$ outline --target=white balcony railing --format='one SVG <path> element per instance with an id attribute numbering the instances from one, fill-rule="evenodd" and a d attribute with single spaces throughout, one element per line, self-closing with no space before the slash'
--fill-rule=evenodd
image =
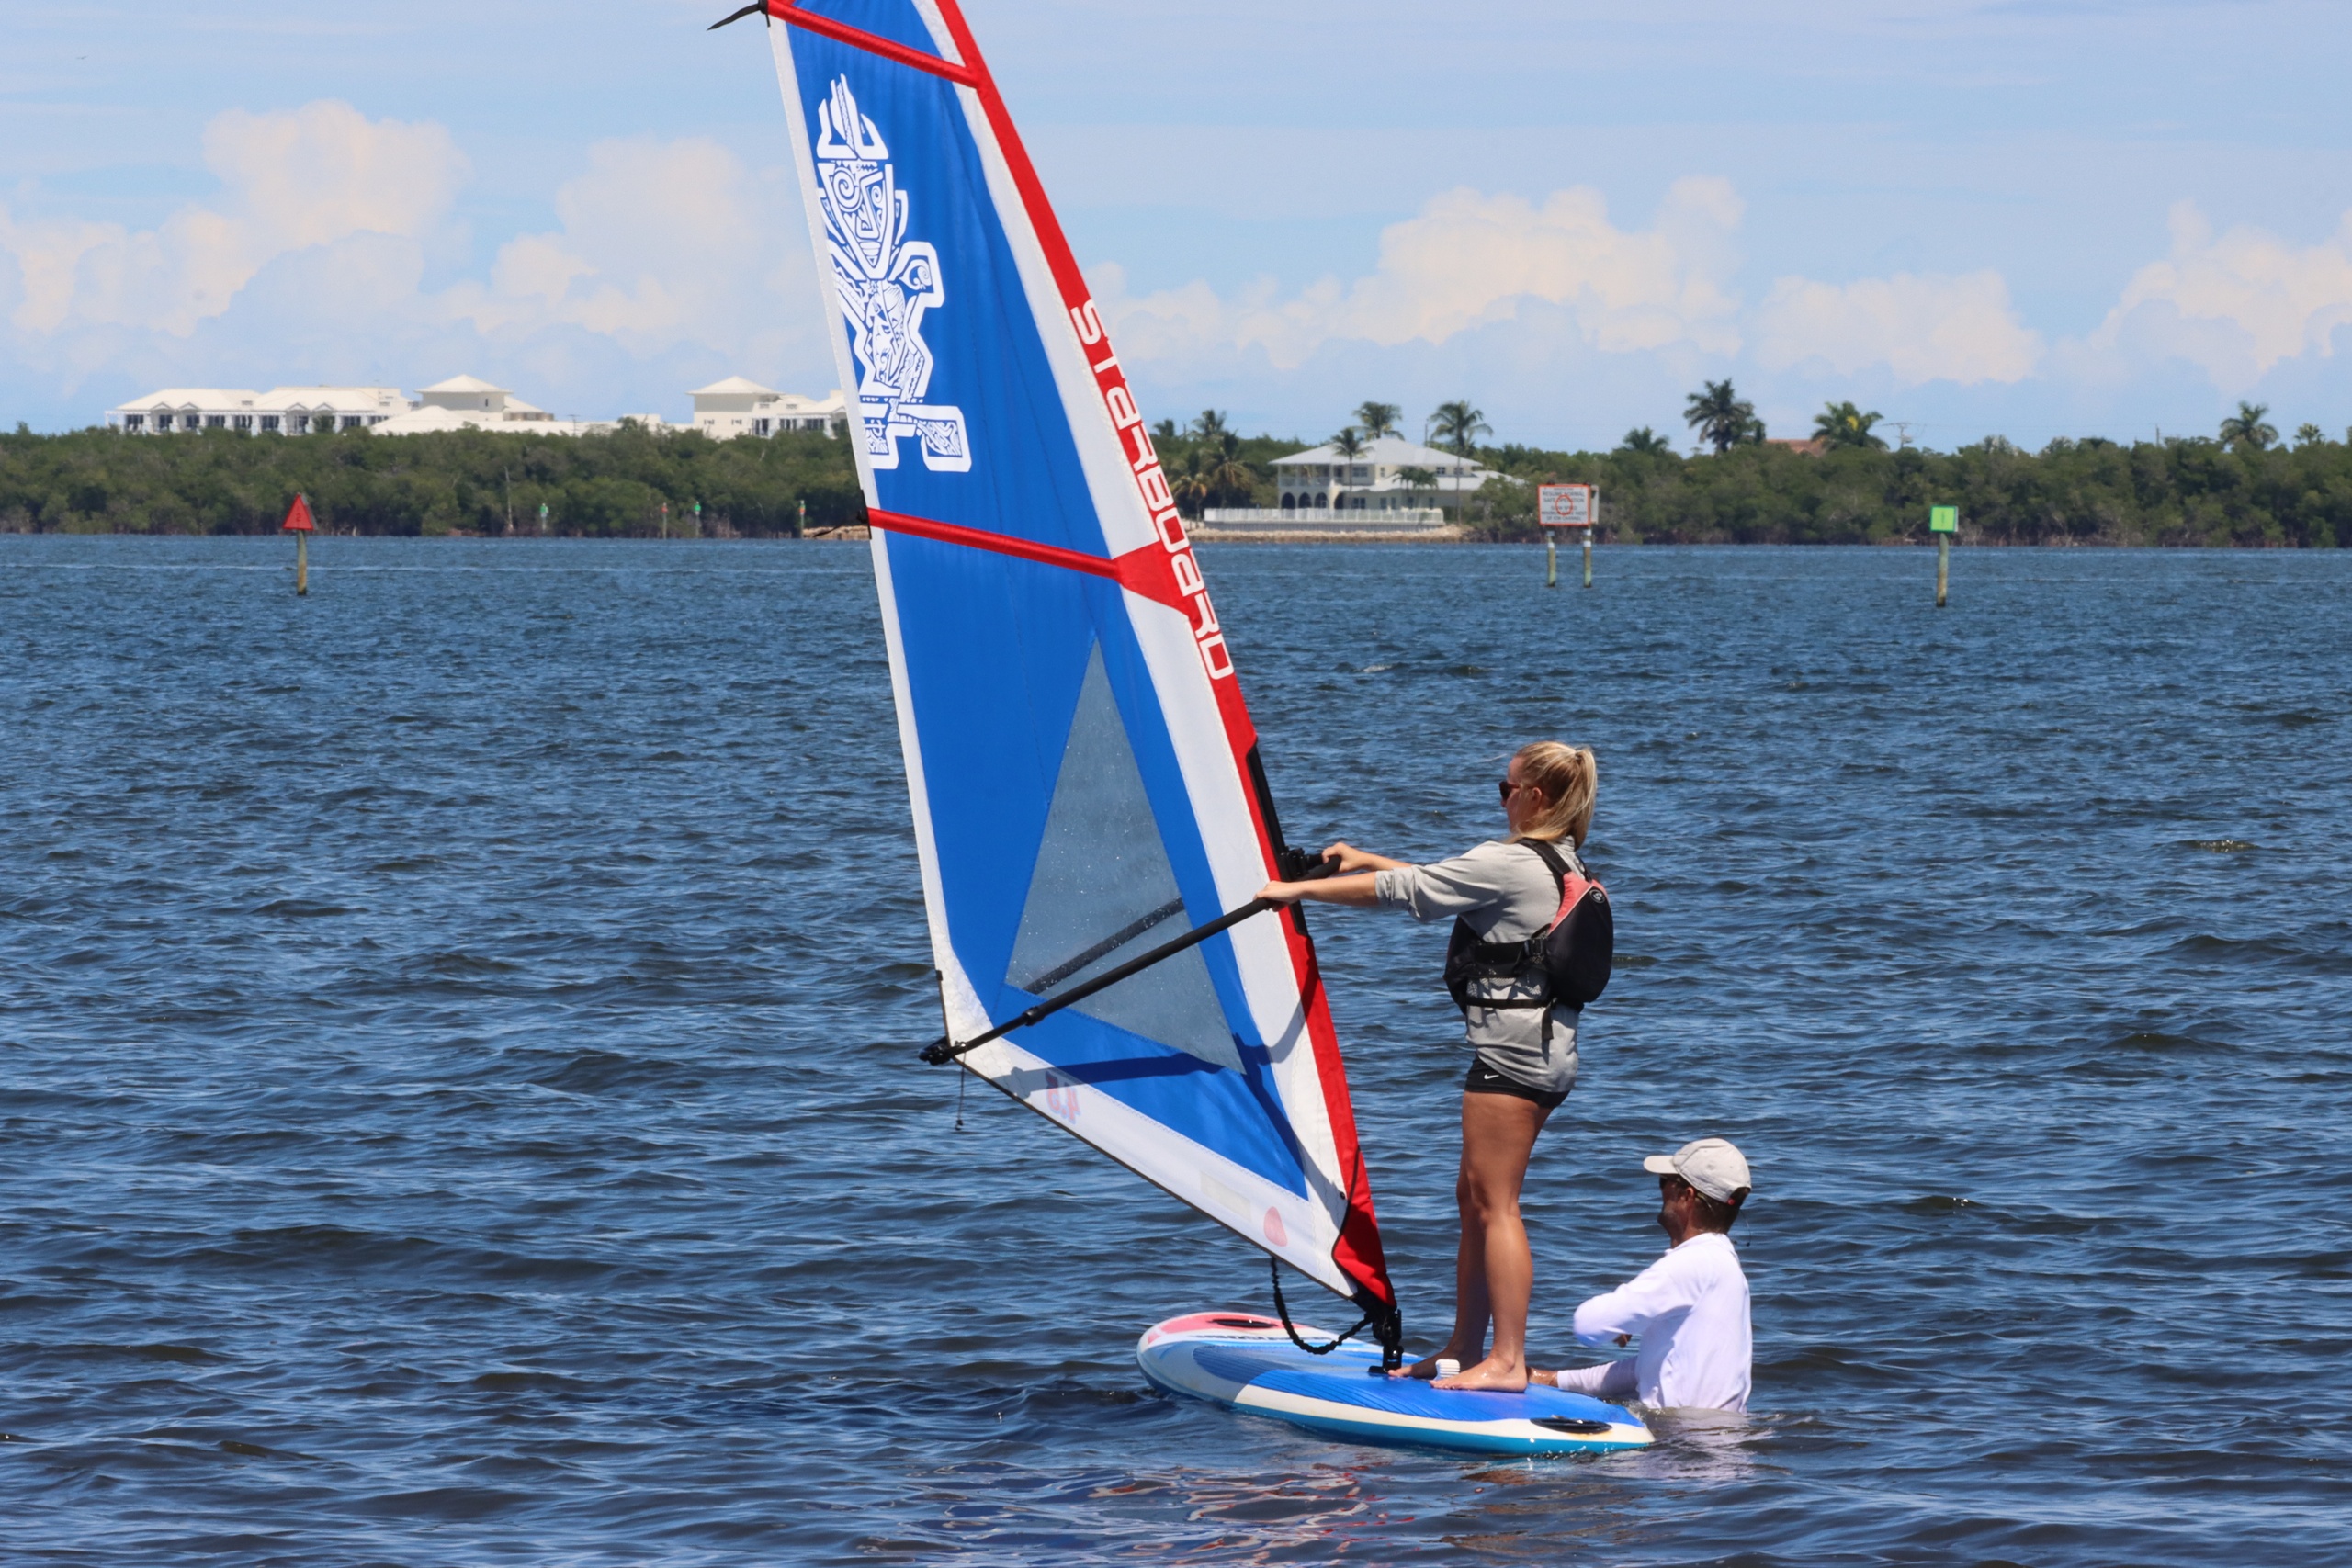
<path id="1" fill-rule="evenodd" d="M 1448 525 L 1447 514 L 1441 508 L 1353 509 L 1206 508 L 1202 516 L 1205 525 L 1279 529 L 1283 526 L 1318 531 L 1437 529 Z"/>

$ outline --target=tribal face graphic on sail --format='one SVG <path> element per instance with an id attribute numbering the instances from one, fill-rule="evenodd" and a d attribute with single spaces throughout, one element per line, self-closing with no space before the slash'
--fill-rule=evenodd
<path id="1" fill-rule="evenodd" d="M 906 239 L 909 196 L 897 188 L 888 147 L 873 120 L 862 115 L 844 76 L 831 82 L 830 99 L 819 107 L 819 132 L 813 152 L 837 297 L 848 321 L 861 374 L 858 395 L 868 459 L 876 469 L 898 467 L 899 437 L 915 437 L 926 468 L 934 471 L 968 472 L 972 458 L 962 409 L 922 402 L 934 361 L 921 333 L 922 313 L 945 302 L 934 246 Z"/>

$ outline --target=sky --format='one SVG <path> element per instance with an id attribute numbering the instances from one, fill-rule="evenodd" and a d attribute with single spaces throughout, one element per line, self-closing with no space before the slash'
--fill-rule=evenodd
<path id="1" fill-rule="evenodd" d="M 966 0 L 970 17 L 1151 419 L 1217 408 L 1240 428 L 1320 440 L 1366 399 L 1403 405 L 1409 432 L 1439 400 L 1468 398 L 1502 442 L 1603 449 L 1639 425 L 1687 441 L 1682 404 L 1702 381 L 1730 378 L 1779 436 L 1804 435 L 1825 402 L 1851 399 L 1921 446 L 2208 433 L 2244 399 L 2342 440 L 2351 421 L 2352 97 L 2340 85 L 2352 14 L 2345 0 L 1890 0 L 1859 10 L 1769 0 Z M 686 389 L 732 373 L 812 395 L 831 389 L 831 361 L 772 65 L 756 22 L 707 34 L 732 0 L 399 0 L 398 5 L 126 6 L 118 0 L 9 0 L 0 10 L 0 423 L 67 430 L 162 386 L 420 385 L 470 372 L 564 416 L 689 415 Z"/>

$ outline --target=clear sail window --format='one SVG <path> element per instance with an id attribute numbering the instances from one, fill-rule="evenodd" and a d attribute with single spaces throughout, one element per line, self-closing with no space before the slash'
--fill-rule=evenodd
<path id="1" fill-rule="evenodd" d="M 1091 652 L 1005 979 L 1040 997 L 1093 977 L 1182 933 L 1190 923 L 1098 646 Z M 1238 1053 L 1202 953 L 1193 948 L 1079 1003 L 1074 1010 L 1221 1066 L 1240 1069 Z"/>

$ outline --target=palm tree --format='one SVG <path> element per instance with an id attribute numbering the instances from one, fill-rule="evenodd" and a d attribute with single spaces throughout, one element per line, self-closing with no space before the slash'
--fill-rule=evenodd
<path id="1" fill-rule="evenodd" d="M 1814 438 L 1828 448 L 1885 449 L 1886 442 L 1872 434 L 1872 427 L 1883 417 L 1877 412 L 1861 411 L 1852 400 L 1826 404 L 1823 412 L 1815 417 Z"/>
<path id="2" fill-rule="evenodd" d="M 2264 422 L 2268 412 L 2268 405 L 2241 401 L 2236 413 L 2222 422 L 2219 437 L 2224 446 L 2239 450 L 2262 450 L 2278 441 L 2277 428 Z"/>
<path id="3" fill-rule="evenodd" d="M 1212 450 L 1212 461 L 1204 478 L 1223 505 L 1247 505 L 1252 502 L 1259 479 L 1256 469 L 1240 457 L 1241 438 L 1231 430 L 1220 430 Z"/>
<path id="4" fill-rule="evenodd" d="M 1396 435 L 1399 434 L 1396 423 L 1401 416 L 1401 406 L 1369 400 L 1360 404 L 1355 412 L 1355 420 L 1367 442 L 1375 441 L 1385 435 Z"/>
<path id="5" fill-rule="evenodd" d="M 1340 486 L 1348 482 L 1351 477 L 1348 466 L 1363 454 L 1366 444 L 1354 426 L 1349 426 L 1342 429 L 1327 443 L 1342 461 L 1330 467 L 1333 506 L 1340 504 L 1337 491 Z"/>
<path id="6" fill-rule="evenodd" d="M 1216 498 L 1208 479 L 1194 466 L 1176 478 L 1171 487 L 1173 497 L 1183 515 L 1197 521 L 1204 508 L 1213 502 Z"/>
<path id="7" fill-rule="evenodd" d="M 1224 412 L 1207 408 L 1193 421 L 1186 434 L 1207 445 L 1215 446 L 1230 433 Z"/>
<path id="8" fill-rule="evenodd" d="M 2323 444 L 2327 440 L 2324 432 L 2316 423 L 2305 423 L 2296 431 L 2296 441 L 2299 446 Z"/>
<path id="9" fill-rule="evenodd" d="M 1426 422 L 1441 441 L 1459 457 L 1468 457 L 1477 434 L 1491 434 L 1491 428 L 1484 420 L 1483 413 L 1464 399 L 1441 404 Z"/>
<path id="10" fill-rule="evenodd" d="M 1175 502 L 1184 516 L 1197 520 L 1203 507 L 1210 503 L 1210 495 L 1204 470 L 1203 454 L 1197 444 L 1186 443 L 1162 446 L 1160 455 Z"/>
<path id="11" fill-rule="evenodd" d="M 1481 412 L 1465 399 L 1440 404 L 1429 418 L 1428 426 L 1434 429 L 1438 436 L 1459 458 L 1467 459 L 1476 434 L 1491 432 Z M 1457 513 L 1461 496 L 1461 464 L 1455 466 Z"/>
<path id="12" fill-rule="evenodd" d="M 1731 379 L 1704 383 L 1702 392 L 1690 394 L 1686 401 L 1686 423 L 1719 456 L 1743 442 L 1759 439 L 1761 428 L 1756 420 L 1752 404 L 1737 397 Z"/>
<path id="13" fill-rule="evenodd" d="M 1671 451 L 1670 443 L 1649 427 L 1645 426 L 1629 430 L 1622 440 L 1617 451 L 1643 455 L 1666 455 Z"/>

